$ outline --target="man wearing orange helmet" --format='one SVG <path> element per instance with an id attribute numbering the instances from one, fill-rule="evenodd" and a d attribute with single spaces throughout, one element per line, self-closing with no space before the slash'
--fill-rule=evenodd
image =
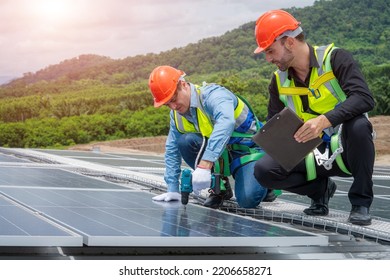
<path id="1" fill-rule="evenodd" d="M 253 172 L 255 160 L 249 160 L 242 164 L 240 160 L 251 151 L 255 151 L 262 156 L 261 150 L 253 142 L 251 137 L 257 130 L 260 124 L 248 104 L 224 87 L 214 84 L 205 84 L 201 87 L 184 81 L 184 72 L 169 66 L 159 66 L 152 71 L 149 78 L 149 87 L 154 99 L 154 107 L 165 105 L 170 108 L 170 128 L 166 143 L 165 162 L 166 166 L 165 179 L 168 189 L 166 193 L 153 197 L 153 200 L 162 201 L 180 200 L 179 187 L 179 179 L 182 159 L 195 170 L 192 174 L 192 186 L 195 194 L 199 196 L 203 189 L 210 189 L 212 170 L 222 157 L 232 159 L 231 166 L 225 162 L 224 170 L 228 169 L 227 173 L 231 173 L 235 180 L 235 195 L 238 203 L 241 207 L 248 208 L 256 207 L 264 198 L 267 194 L 267 190 L 260 185 L 254 177 Z M 223 201 L 232 197 L 232 192 L 230 187 L 220 194 L 211 192 L 203 205 L 213 208 L 218 207 Z M 226 151 L 229 146 L 229 153 Z"/>
<path id="2" fill-rule="evenodd" d="M 359 226 L 372 224 L 369 209 L 373 199 L 373 184 L 372 179 L 375 151 L 373 141 L 373 128 L 365 114 L 374 108 L 374 101 L 362 74 L 350 53 L 331 44 L 326 46 L 314 47 L 305 42 L 300 23 L 290 14 L 281 10 L 274 10 L 265 13 L 256 21 L 255 34 L 258 46 L 254 53 L 263 52 L 267 61 L 276 65 L 278 69 L 274 74 L 269 87 L 270 94 L 267 120 L 271 118 L 285 107 L 291 107 L 305 122 L 294 135 L 296 141 L 303 143 L 320 136 L 325 141 L 292 170 L 287 172 L 267 154 L 255 164 L 255 176 L 262 185 L 270 188 L 276 186 L 280 189 L 308 196 L 311 200 L 311 206 L 303 211 L 308 215 L 328 215 L 328 201 L 336 190 L 336 186 L 329 176 L 352 176 L 354 180 L 347 194 L 352 206 L 348 221 Z"/>

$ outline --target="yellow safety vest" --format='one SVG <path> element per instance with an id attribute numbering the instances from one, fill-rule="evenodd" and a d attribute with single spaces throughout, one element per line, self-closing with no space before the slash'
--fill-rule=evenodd
<path id="1" fill-rule="evenodd" d="M 331 110 L 337 105 L 346 100 L 346 95 L 342 90 L 332 70 L 330 61 L 331 53 L 335 48 L 333 43 L 326 46 L 314 47 L 314 53 L 320 66 L 319 68 L 313 67 L 310 76 L 309 88 L 301 87 L 296 87 L 293 80 L 289 80 L 287 71 L 281 71 L 279 70 L 275 72 L 277 86 L 280 100 L 287 106 L 294 110 L 297 115 L 305 121 L 314 118 Z M 306 157 L 306 165 L 308 172 L 308 181 L 316 178 L 315 166 L 313 152 Z M 331 149 L 333 153 L 338 147 L 338 135 L 334 129 L 331 128 L 324 131 L 331 137 Z M 350 174 L 342 160 L 341 154 L 336 157 L 336 162 L 343 172 Z M 308 95 L 308 104 L 309 110 L 305 112 L 300 95 Z"/>
<path id="2" fill-rule="evenodd" d="M 330 54 L 335 48 L 333 44 L 320 47 L 314 47 L 315 55 L 320 66 L 319 68 L 313 67 L 310 76 L 309 88 L 301 87 L 296 87 L 293 80 L 289 80 L 287 76 L 287 71 L 275 71 L 277 85 L 279 92 L 279 97 L 282 102 L 293 110 L 305 121 L 314 118 L 331 110 L 338 104 L 345 101 L 346 97 L 344 93 L 341 89 L 335 77 L 330 64 Z M 309 112 L 304 112 L 302 102 L 300 96 L 305 94 L 308 98 Z"/>
<path id="3" fill-rule="evenodd" d="M 203 106 L 202 97 L 202 88 L 196 86 L 198 102 L 196 109 L 196 116 L 199 126 L 199 131 L 193 123 L 189 122 L 186 118 L 174 111 L 174 118 L 176 127 L 179 132 L 184 133 L 200 133 L 206 137 L 210 137 L 213 130 L 213 126 L 212 122 L 204 110 Z M 237 125 L 245 121 L 250 110 L 246 103 L 237 96 L 238 103 L 234 111 L 234 117 Z M 253 136 L 243 133 L 233 132 L 232 137 L 247 137 Z"/>

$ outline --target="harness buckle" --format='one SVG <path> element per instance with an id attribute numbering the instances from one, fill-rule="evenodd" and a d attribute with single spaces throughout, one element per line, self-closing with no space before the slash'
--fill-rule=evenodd
<path id="1" fill-rule="evenodd" d="M 328 146 L 324 152 L 325 153 L 321 153 L 318 149 L 319 148 L 314 149 L 313 151 L 317 165 L 319 166 L 323 165 L 328 161 L 329 157 L 329 150 Z"/>
<path id="2" fill-rule="evenodd" d="M 308 88 L 312 95 L 317 99 L 321 97 L 321 94 L 319 90 L 317 89 Z"/>

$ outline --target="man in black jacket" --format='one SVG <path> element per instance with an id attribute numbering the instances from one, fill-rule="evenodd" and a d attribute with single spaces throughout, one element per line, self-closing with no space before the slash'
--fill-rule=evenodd
<path id="1" fill-rule="evenodd" d="M 303 211 L 308 215 L 328 216 L 328 202 L 336 190 L 336 184 L 328 177 L 335 176 L 352 176 L 354 180 L 349 190 L 348 195 L 352 207 L 348 221 L 358 225 L 371 225 L 369 210 L 373 200 L 373 185 L 372 178 L 375 155 L 372 124 L 368 120 L 366 113 L 374 108 L 374 99 L 357 64 L 348 51 L 333 46 L 313 47 L 305 42 L 300 23 L 290 14 L 281 10 L 272 10 L 260 16 L 256 23 L 255 34 L 258 46 L 254 53 L 264 52 L 267 61 L 276 65 L 279 69 L 274 74 L 269 87 L 268 120 L 287 106 L 294 110 L 305 122 L 294 135 L 295 140 L 303 143 L 320 136 L 325 140 L 317 151 L 317 162 L 312 171 L 316 172 L 316 177 L 308 179 L 307 175 L 308 167 L 304 160 L 289 172 L 285 170 L 267 154 L 255 164 L 255 176 L 261 185 L 267 188 L 276 188 L 311 197 L 311 206 Z M 328 153 L 331 137 L 340 137 L 339 146 L 345 151 L 335 157 L 341 150 Z"/>

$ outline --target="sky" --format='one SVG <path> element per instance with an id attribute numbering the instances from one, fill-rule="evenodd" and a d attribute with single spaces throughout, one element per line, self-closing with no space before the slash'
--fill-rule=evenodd
<path id="1" fill-rule="evenodd" d="M 0 0 L 0 83 L 15 77 L 22 77 L 24 73 L 37 71 L 46 67 L 77 56 L 83 54 L 96 54 L 118 59 L 141 54 L 158 53 L 177 47 L 183 47 L 190 43 L 195 43 L 202 39 L 222 35 L 226 32 L 256 19 L 267 10 L 285 8 L 311 6 L 315 0 L 174 0 Z"/>

